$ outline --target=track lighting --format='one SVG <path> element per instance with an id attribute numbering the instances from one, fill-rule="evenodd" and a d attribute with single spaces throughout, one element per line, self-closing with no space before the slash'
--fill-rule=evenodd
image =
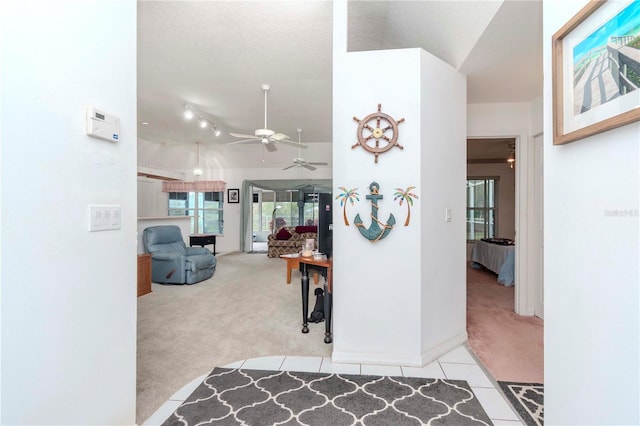
<path id="1" fill-rule="evenodd" d="M 184 106 L 184 110 L 183 115 L 185 119 L 190 120 L 193 118 L 194 114 L 192 110 L 185 104 Z"/>
<path id="2" fill-rule="evenodd" d="M 217 127 L 216 123 L 212 122 L 203 115 L 199 114 L 198 124 L 200 128 L 204 129 L 208 127 L 210 128 L 216 137 L 221 135 L 221 131 Z M 183 103 L 184 110 L 183 115 L 186 120 L 192 120 L 195 115 L 195 112 L 201 112 L 188 105 Z"/>

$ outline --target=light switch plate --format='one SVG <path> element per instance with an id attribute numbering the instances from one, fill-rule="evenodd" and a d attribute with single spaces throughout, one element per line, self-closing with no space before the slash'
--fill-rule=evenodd
<path id="1" fill-rule="evenodd" d="M 121 229 L 121 206 L 117 205 L 89 205 L 89 232 L 112 230 Z"/>

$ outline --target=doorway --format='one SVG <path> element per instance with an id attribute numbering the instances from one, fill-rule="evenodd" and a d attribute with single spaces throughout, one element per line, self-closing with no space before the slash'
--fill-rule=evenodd
<path id="1" fill-rule="evenodd" d="M 253 192 L 252 213 L 252 246 L 251 251 L 255 253 L 266 253 L 268 236 L 283 226 L 312 225 L 318 226 L 318 193 L 312 189 L 296 189 L 276 191 L 255 188 Z"/>
<path id="2" fill-rule="evenodd" d="M 494 234 L 486 236 L 514 240 L 514 286 L 508 287 L 498 282 L 498 274 L 490 271 L 473 269 L 469 264 L 467 271 L 467 328 L 469 345 L 496 380 L 543 382 L 543 321 L 538 318 L 542 294 L 536 288 L 542 286 L 542 222 L 541 193 L 542 174 L 541 159 L 542 148 L 536 141 L 543 139 L 534 137 L 530 140 L 524 135 L 506 135 L 499 137 L 469 138 L 468 143 L 467 174 L 481 183 L 491 181 L 495 183 L 496 198 L 487 204 L 494 207 L 494 221 L 488 220 L 487 231 L 495 230 Z M 468 215 L 467 234 L 470 228 Z M 468 256 L 472 246 L 468 244 Z"/>

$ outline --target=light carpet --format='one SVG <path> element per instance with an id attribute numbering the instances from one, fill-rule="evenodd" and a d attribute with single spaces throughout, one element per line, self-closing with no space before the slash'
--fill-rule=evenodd
<path id="1" fill-rule="evenodd" d="M 492 425 L 491 421 L 483 409 L 466 381 L 400 377 L 332 374 L 303 372 L 250 370 L 215 368 L 202 383 L 173 414 L 164 422 L 163 426 L 207 424 L 214 425 L 240 425 L 251 426 L 274 425 L 344 426 L 353 425 L 369 426 L 382 425 L 406 426 L 433 425 Z"/>
<path id="2" fill-rule="evenodd" d="M 257 254 L 232 253 L 218 256 L 218 264 L 214 277 L 193 285 L 168 285 L 152 284 L 153 292 L 138 298 L 137 359 L 137 423 L 141 424 L 179 389 L 192 380 L 209 372 L 215 365 L 226 365 L 238 360 L 277 355 L 331 357 L 332 345 L 324 343 L 324 323 L 309 324 L 310 334 L 302 334 L 300 273 L 293 271 L 292 284 L 286 285 L 286 261 Z M 310 307 L 315 302 L 313 291 L 310 291 Z"/>

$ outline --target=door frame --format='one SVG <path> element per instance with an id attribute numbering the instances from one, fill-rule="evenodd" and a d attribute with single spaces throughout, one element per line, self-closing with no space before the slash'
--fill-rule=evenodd
<path id="1" fill-rule="evenodd" d="M 536 300 L 536 275 L 542 277 L 541 271 L 534 273 L 534 268 L 541 263 L 537 260 L 541 255 L 536 239 L 532 237 L 532 233 L 539 225 L 539 218 L 540 212 L 536 208 L 527 208 L 532 205 L 534 197 L 533 191 L 536 186 L 535 177 L 535 153 L 534 138 L 528 136 L 528 130 L 517 130 L 513 131 L 504 131 L 490 132 L 486 134 L 467 134 L 468 139 L 514 138 L 516 151 L 515 196 L 515 229 L 516 233 L 515 262 L 515 287 L 514 310 L 518 315 L 533 316 L 535 312 Z"/>

